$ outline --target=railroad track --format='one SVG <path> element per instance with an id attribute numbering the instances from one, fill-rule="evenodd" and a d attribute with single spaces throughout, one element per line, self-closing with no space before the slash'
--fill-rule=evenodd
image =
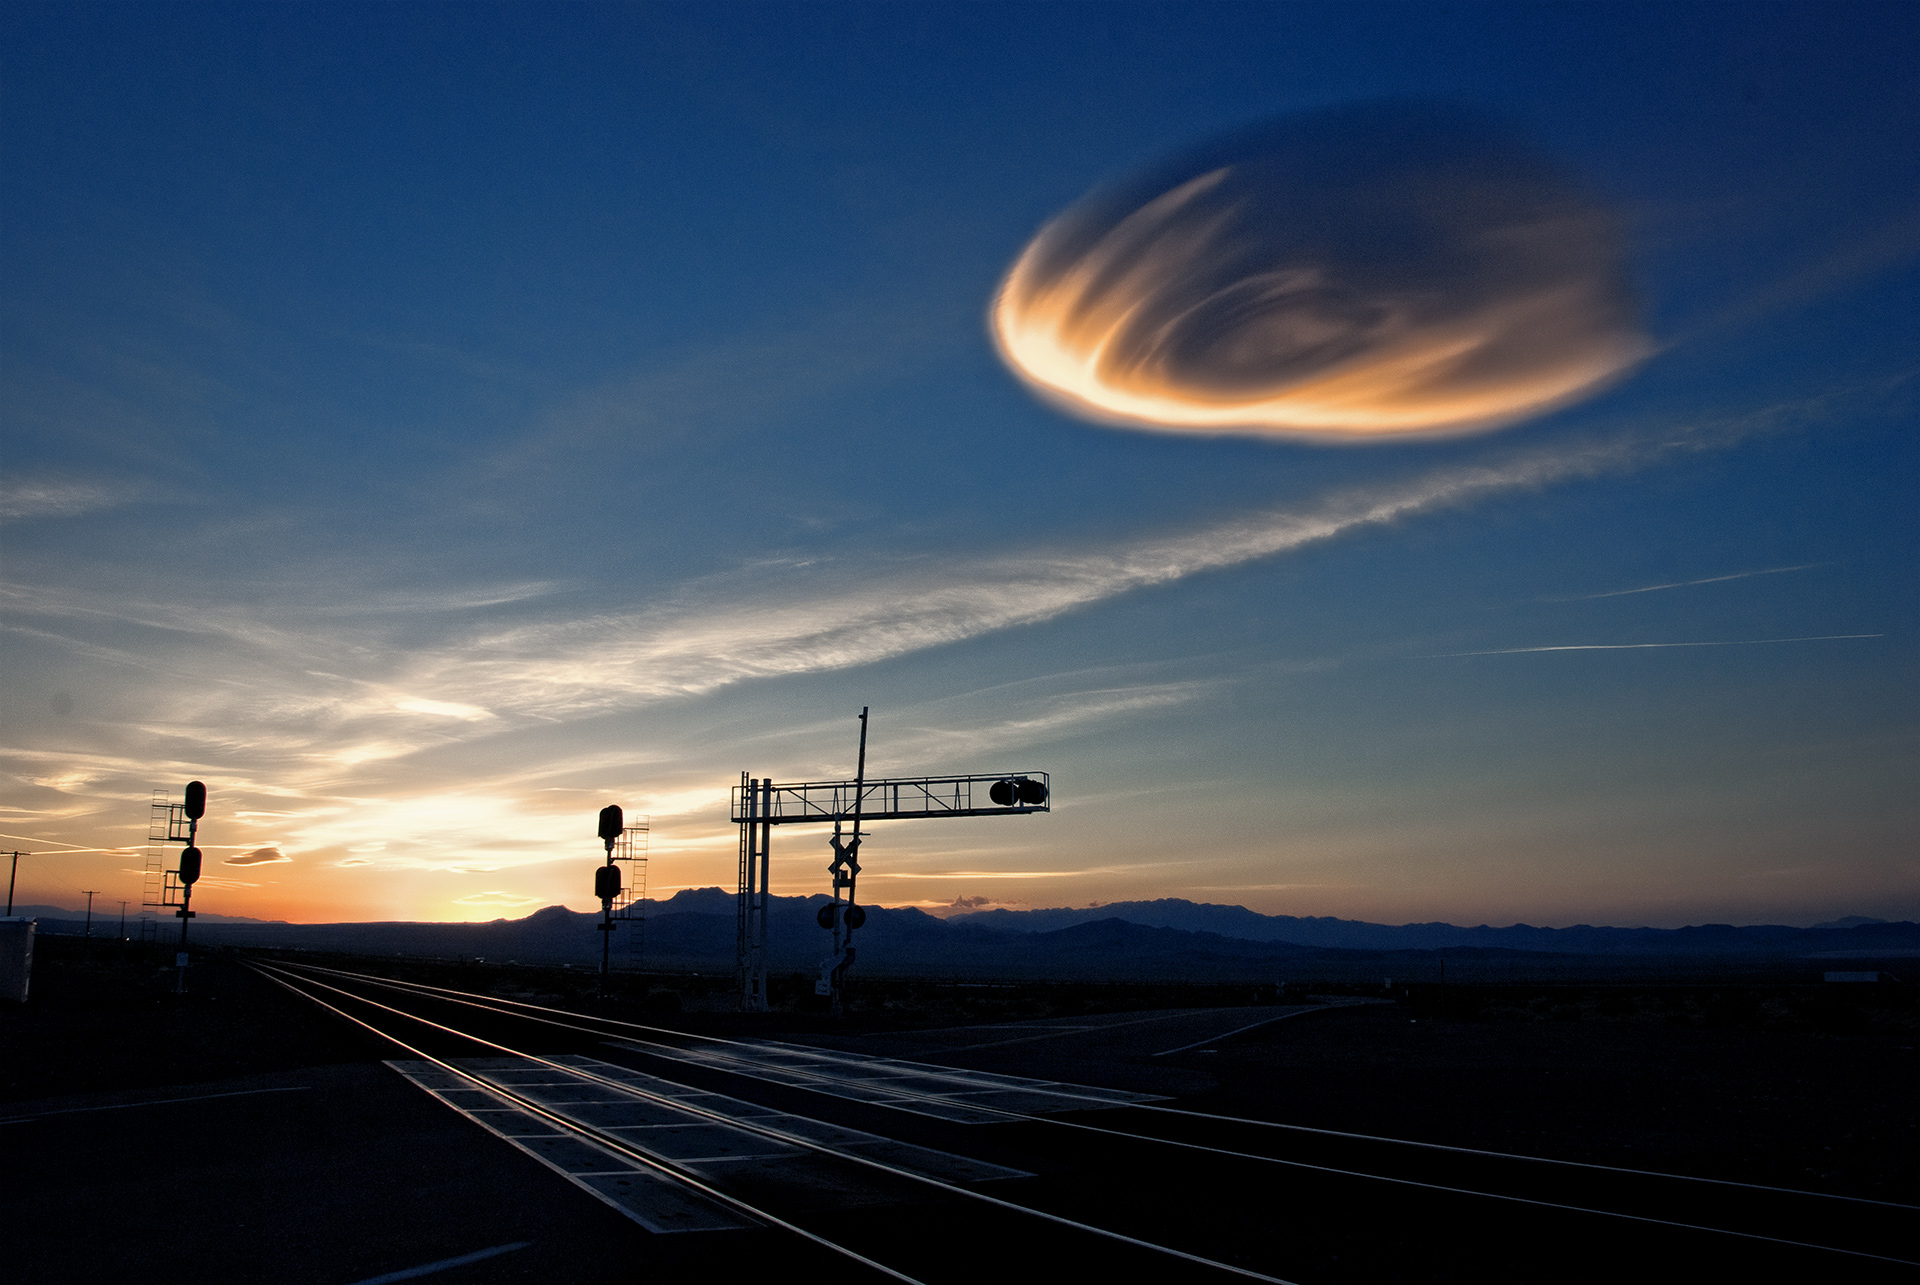
<path id="1" fill-rule="evenodd" d="M 1384 1258 L 1404 1280 L 1464 1274 L 1479 1280 L 1587 1279 L 1650 1256 L 1817 1278 L 1842 1270 L 1853 1280 L 1911 1278 L 1916 1209 L 1887 1202 L 1344 1133 L 1197 1112 L 1138 1095 L 758 1040 L 729 1040 L 315 965 L 259 961 L 262 974 L 415 1056 L 395 1068 L 457 1107 L 461 1094 L 492 1105 L 472 1116 L 509 1120 L 532 1136 L 564 1138 L 634 1170 L 629 1184 L 668 1190 L 734 1226 L 769 1226 L 886 1278 L 929 1282 L 980 1278 L 979 1261 L 926 1250 L 963 1225 L 972 1240 L 1030 1246 L 1026 1254 L 1086 1269 L 1152 1270 L 1163 1279 L 1310 1281 L 1377 1278 Z M 684 1136 L 733 1138 L 734 1154 L 690 1162 L 655 1143 Z M 1519 1246 L 1545 1238 L 1576 1253 L 1557 1268 Z M 593 1121 L 631 1118 L 652 1110 L 654 1124 L 615 1130 Z M 762 1169 L 739 1163 L 757 1145 Z M 764 1180 L 784 1163 L 786 1182 Z"/>

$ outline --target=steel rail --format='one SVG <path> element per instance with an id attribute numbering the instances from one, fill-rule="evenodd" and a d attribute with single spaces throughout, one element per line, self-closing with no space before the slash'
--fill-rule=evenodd
<path id="1" fill-rule="evenodd" d="M 302 989 L 272 971 L 249 962 L 249 966 L 271 981 L 394 1044 L 421 1059 L 506 1100 L 530 1114 L 592 1141 L 749 1217 L 784 1230 L 907 1285 L 926 1285 L 921 1281 L 757 1207 L 712 1186 L 675 1165 L 652 1156 L 611 1135 L 558 1114 L 524 1096 L 436 1057 Z M 323 983 L 292 974 L 296 980 L 346 994 Z"/>
<path id="2" fill-rule="evenodd" d="M 1920 1266 L 1920 1261 L 1900 1259 L 1842 1247 L 1794 1240 L 1704 1224 L 1696 1224 L 1613 1210 L 1549 1201 L 1318 1164 L 1151 1135 L 966 1103 L 969 1108 L 995 1112 L 1015 1121 L 1047 1125 L 1133 1141 L 1155 1143 L 1179 1149 L 1342 1176 L 1562 1211 L 1635 1221 L 1665 1227 L 1754 1240 L 1771 1244 L 1858 1257 L 1908 1266 Z M 731 1073 L 773 1085 L 806 1088 L 775 1077 L 734 1069 Z M 659 1045 L 627 1039 L 620 1046 L 644 1052 Z M 898 1095 L 937 1103 L 952 1100 L 891 1090 Z M 684 1065 L 701 1066 L 707 1064 L 668 1058 Z M 811 1075 L 807 1078 L 830 1081 L 830 1077 Z M 745 1064 L 742 1058 L 725 1060 Z M 869 1105 L 890 1105 L 870 1101 Z"/>
<path id="3" fill-rule="evenodd" d="M 1919 1262 L 1813 1242 L 1807 1242 L 1726 1228 L 1579 1205 L 1574 1205 L 1469 1188 L 1465 1188 L 1324 1165 L 1168 1138 L 1150 1134 L 1142 1134 L 1074 1121 L 1063 1120 L 977 1104 L 967 1103 L 968 1107 L 1000 1115 L 1012 1121 L 1047 1125 L 1128 1140 L 1156 1143 L 1180 1149 L 1334 1175 L 1355 1178 L 1452 1194 L 1470 1196 L 1549 1209 L 1638 1222 L 1646 1224 L 1726 1236 L 1795 1248 L 1862 1258 L 1908 1266 L 1920 1266 Z M 549 1018 L 533 1017 L 512 1013 L 506 1009 L 468 999 L 458 999 L 450 1001 L 507 1016 L 512 1016 L 589 1034 L 606 1034 L 593 1028 L 577 1026 Z M 445 988 L 430 987 L 419 983 L 406 983 L 338 970 L 322 970 L 405 991 L 445 991 Z M 627 1045 L 642 1053 L 677 1061 L 684 1065 L 703 1065 L 683 1058 L 672 1058 L 670 1054 L 681 1051 L 664 1045 L 622 1037 Z M 653 1031 L 661 1029 L 587 1015 L 523 1004 L 517 1001 L 505 1001 L 520 1007 L 527 1007 L 605 1024 L 627 1026 Z M 723 1067 L 721 1071 L 784 1087 L 807 1087 L 748 1070 L 733 1070 Z M 893 1090 L 896 1096 L 913 1100 L 951 1105 L 951 1100 L 934 1095 L 915 1094 L 904 1090 Z M 1179 1114 L 1224 1121 L 1259 1124 L 1264 1122 L 1190 1112 L 1174 1112 Z M 779 1069 L 811 1079 L 839 1083 L 828 1076 L 783 1067 Z M 768 1069 L 764 1063 L 742 1058 L 724 1058 L 730 1062 L 751 1067 L 761 1071 Z M 1095 1098 L 1090 1095 L 1060 1094 L 1059 1096 L 1077 1097 L 1082 1100 L 1099 1102 L 1102 1106 L 1111 1107 L 1115 1105 L 1110 1099 Z M 743 1044 L 743 1042 L 702 1036 L 697 1038 L 714 1040 L 728 1044 Z M 1787 1189 L 1767 1188 L 1787 1194 L 1802 1194 Z M 1648 1176 L 1665 1177 L 1669 1175 L 1648 1172 Z M 649 1049 L 665 1050 L 661 1053 L 649 1054 Z M 1500 1157 L 1502 1153 L 1478 1153 Z M 869 1105 L 884 1106 L 888 1104 L 869 1102 Z M 1368 1135 L 1338 1135 L 1363 1138 Z M 1143 1104 L 1125 1104 L 1139 1108 Z M 300 965 L 304 967 L 317 968 L 312 965 Z M 1523 1160 L 1528 1157 L 1511 1157 Z M 1580 1162 L 1563 1162 L 1575 1165 Z M 942 1077 L 960 1079 L 956 1076 Z"/>
<path id="4" fill-rule="evenodd" d="M 444 1032 L 588 1080 L 623 1093 L 704 1118 L 727 1127 L 772 1139 L 949 1193 L 1077 1231 L 1271 1285 L 1297 1285 L 1289 1281 L 1012 1202 L 858 1154 L 842 1151 L 817 1141 L 641 1089 L 632 1084 L 545 1059 L 332 986 L 311 978 L 300 980 Z M 499 1091 L 493 1084 L 471 1073 L 462 1072 L 463 1077 L 486 1085 L 490 1091 Z M 588 1126 L 569 1124 L 577 1131 L 599 1134 Z M 571 1028 L 604 1038 L 606 1033 L 577 1027 Z M 523 1017 L 562 1027 L 568 1024 Z M 523 1016 L 496 1009 L 503 1016 Z"/>
<path id="5" fill-rule="evenodd" d="M 1191 1118 L 1466 1155 L 1758 1191 L 1784 1195 L 1920 1212 L 1920 1206 L 1869 1198 L 1733 1180 L 1498 1151 L 1203 1112 L 1146 1103 L 1130 1103 L 1127 1109 Z M 743 1048 L 756 1047 L 749 1042 L 598 1017 L 545 1006 L 420 983 L 401 982 L 304 963 L 296 966 L 418 990 L 483 1000 L 679 1038 Z M 897 1064 L 932 1077 L 968 1082 L 954 1068 L 898 1060 Z M 1114 1106 L 1110 1099 L 1058 1090 L 1047 1090 L 1057 1096 L 1074 1097 L 1105 1107 Z M 1051 1123 L 1063 1122 L 1002 1111 L 1014 1119 L 1035 1119 Z M 830 1056 L 810 1048 L 804 1051 L 832 1061 Z"/>

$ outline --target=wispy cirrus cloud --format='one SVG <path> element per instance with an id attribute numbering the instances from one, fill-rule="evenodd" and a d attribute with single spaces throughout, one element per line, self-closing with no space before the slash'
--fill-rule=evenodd
<path id="1" fill-rule="evenodd" d="M 517 909 L 539 904 L 539 898 L 527 897 L 503 890 L 488 891 L 453 899 L 456 905 L 474 908 L 486 908 Z"/>
<path id="2" fill-rule="evenodd" d="M 230 604 L 129 603 L 79 590 L 7 585 L 12 629 L 193 696 L 176 710 L 162 703 L 135 725 L 156 738 L 199 741 L 217 729 L 217 748 L 271 767 L 284 787 L 302 793 L 431 748 L 712 692 L 741 682 L 841 670 L 1049 621 L 1097 603 L 1487 499 L 1578 479 L 1621 474 L 1676 456 L 1708 450 L 1820 413 L 1817 404 L 1765 411 L 1724 422 L 1547 446 L 1347 489 L 1192 529 L 1095 548 L 1056 548 L 916 561 L 852 560 L 747 568 L 683 585 L 671 598 L 623 611 L 490 628 L 429 609 L 412 637 L 401 625 L 342 624 L 337 604 L 322 614 Z M 1129 686 L 1032 713 L 1034 732 L 1191 695 L 1177 686 Z"/>
<path id="3" fill-rule="evenodd" d="M 778 578 L 748 571 L 687 586 L 679 602 L 631 612 L 526 625 L 412 656 L 396 683 L 410 691 L 460 693 L 483 708 L 555 719 L 702 693 L 753 679 L 844 669 L 1048 620 L 1107 599 L 1323 543 L 1348 533 L 1523 490 L 1641 467 L 1665 455 L 1706 448 L 1709 434 L 1682 433 L 1663 438 L 1626 438 L 1513 455 L 1490 463 L 1450 467 L 1407 479 L 1341 491 L 1311 502 L 1242 517 L 1186 533 L 1141 539 L 1107 549 L 1044 551 L 887 567 L 823 564 L 798 577 L 788 568 Z"/>
<path id="4" fill-rule="evenodd" d="M 889 710 L 886 719 L 886 741 L 890 759 L 918 763 L 938 763 L 984 753 L 1007 753 L 1107 726 L 1112 720 L 1192 702 L 1218 690 L 1228 679 L 1156 681 L 1150 675 L 1162 667 L 1127 666 L 1060 672 L 996 684 Z M 815 747 L 842 739 L 845 721 L 799 723 L 780 730 L 777 740 Z M 852 771 L 850 758 L 846 763 L 822 762 L 815 770 L 825 775 Z"/>
<path id="5" fill-rule="evenodd" d="M 866 873 L 867 879 L 921 880 L 944 879 L 995 880 L 1018 880 L 1072 878 L 1125 873 L 1180 864 L 1168 862 L 1146 862 L 1078 868 L 1020 870 L 909 870 L 871 871 Z"/>
<path id="6" fill-rule="evenodd" d="M 494 714 L 483 708 L 458 702 L 433 700 L 422 698 L 410 697 L 395 701 L 395 708 L 403 711 L 457 719 L 464 721 L 480 721 L 493 718 Z"/>
<path id="7" fill-rule="evenodd" d="M 431 612 L 460 613 L 523 602 L 555 593 L 563 586 L 554 581 L 531 581 L 497 585 L 483 585 L 447 590 L 435 590 L 413 587 L 403 591 L 387 591 L 371 595 L 349 595 L 320 609 L 324 614 L 362 616 L 401 615 L 416 616 Z"/>
<path id="8" fill-rule="evenodd" d="M 1105 544 L 905 560 L 878 556 L 756 566 L 683 584 L 670 596 L 619 611 L 567 617 L 560 597 L 539 617 L 509 626 L 442 607 L 518 594 L 454 591 L 415 614 L 346 611 L 340 601 L 127 601 L 103 590 L 12 585 L 5 629 L 93 665 L 101 702 L 117 683 L 127 715 L 98 725 L 98 743 L 61 739 L 0 752 L 25 777 L 83 769 L 99 779 L 86 790 L 93 810 L 111 793 L 129 839 L 145 833 L 145 791 L 152 782 L 206 775 L 242 807 L 275 814 L 237 825 L 243 851 L 269 846 L 311 855 L 303 870 L 482 877 L 490 869 L 556 868 L 586 845 L 580 785 L 652 776 L 658 792 L 623 797 L 634 812 L 690 818 L 670 825 L 672 850 L 696 855 L 730 850 L 722 788 L 670 766 L 636 772 L 652 750 L 595 739 L 589 721 L 763 680 L 843 670 L 1057 619 L 1106 601 L 1444 511 L 1583 478 L 1615 476 L 1818 417 L 1817 402 L 1701 425 L 1537 446 L 1343 489 L 1188 529 Z M 901 712 L 897 749 L 915 762 L 1038 743 L 1204 696 L 1212 686 L 1145 672 L 1069 676 L 1021 691 L 1014 716 L 982 721 L 969 703 Z M 1031 878 L 1064 877 L 1041 858 Z"/>
<path id="9" fill-rule="evenodd" d="M 67 517 L 112 508 L 131 499 L 133 494 L 128 488 L 103 484 L 50 479 L 26 479 L 0 483 L 0 523 L 40 518 Z"/>
<path id="10" fill-rule="evenodd" d="M 1617 477 L 1821 419 L 1833 408 L 1821 400 L 1711 422 L 1476 452 L 1474 459 L 1344 488 L 1186 528 L 1103 543 L 907 559 L 878 555 L 749 565 L 613 611 L 576 615 L 578 597 L 530 592 L 537 581 L 447 589 L 408 614 L 388 587 L 383 610 L 357 611 L 349 594 L 128 598 L 105 586 L 9 585 L 2 630 L 64 664 L 85 659 L 89 717 L 51 722 L 0 752 L 16 803 L 61 813 L 12 821 L 84 847 L 144 839 L 150 787 L 200 777 L 217 786 L 216 838 L 233 853 L 298 852 L 284 879 L 226 885 L 256 913 L 287 914 L 277 898 L 296 886 L 362 916 L 421 915 L 408 897 L 432 903 L 431 917 L 485 918 L 586 895 L 574 863 L 597 860 L 591 814 L 610 799 L 656 819 L 653 850 L 661 874 L 702 883 L 727 877 L 736 845 L 709 729 L 695 750 L 685 728 L 634 732 L 701 712 L 660 708 L 730 688 L 843 670 L 1059 619 L 1097 604 L 1438 514 L 1589 478 Z M 901 764 L 996 757 L 1207 699 L 1234 681 L 1207 667 L 1164 662 L 1030 677 L 889 709 L 885 752 Z M 1153 874 L 1139 865 L 1074 867 L 1080 854 L 991 844 L 970 852 L 943 839 L 872 875 L 885 888 L 941 906 L 992 887 L 1014 896 Z M 812 765 L 829 739 L 786 715 L 720 734 L 747 762 Z M 1099 783 L 1062 784 L 1067 809 L 1112 802 Z M 512 617 L 460 608 L 512 600 Z M 845 727 L 830 738 L 833 754 L 852 750 Z M 31 783 L 72 782 L 74 795 Z"/>

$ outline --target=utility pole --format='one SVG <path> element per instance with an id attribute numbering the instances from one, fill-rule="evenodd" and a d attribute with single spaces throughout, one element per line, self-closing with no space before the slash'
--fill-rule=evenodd
<path id="1" fill-rule="evenodd" d="M 97 890 L 81 890 L 88 900 L 86 913 L 85 926 L 83 937 L 89 940 L 91 935 L 91 915 L 92 899 L 97 894 Z"/>
<path id="2" fill-rule="evenodd" d="M 128 903 L 125 899 L 120 902 L 121 909 L 120 916 L 119 935 L 119 939 L 124 942 L 125 940 L 125 919 L 126 907 Z"/>
<path id="3" fill-rule="evenodd" d="M 15 882 L 17 878 L 17 867 L 19 858 L 23 855 L 32 855 L 22 853 L 17 850 L 11 853 L 12 861 L 12 870 L 10 876 L 7 909 L 7 917 L 12 918 Z"/>

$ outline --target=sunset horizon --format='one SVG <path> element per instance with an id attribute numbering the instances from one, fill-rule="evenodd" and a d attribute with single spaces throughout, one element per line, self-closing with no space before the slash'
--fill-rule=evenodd
<path id="1" fill-rule="evenodd" d="M 32 9 L 10 61 L 4 493 L 5 742 L 0 844 L 19 851 L 18 902 L 142 901 L 152 794 L 208 783 L 199 910 L 306 922 L 483 920 L 549 905 L 592 908 L 598 808 L 648 817 L 649 887 L 735 886 L 738 840 L 726 799 L 743 772 L 788 782 L 853 776 L 858 710 L 871 705 L 874 773 L 1051 772 L 1050 816 L 875 825 L 860 895 L 880 906 L 1066 906 L 1168 897 L 1384 923 L 1793 924 L 1920 917 L 1915 804 L 1913 217 L 1909 79 L 1865 24 L 1803 12 L 1640 22 L 1626 9 L 1402 12 L 1404 59 L 1331 11 L 1225 7 L 1210 24 L 1145 7 L 1108 33 L 1065 8 L 932 10 L 894 25 L 770 9 L 768 26 L 681 10 L 392 10 L 369 29 L 327 7 L 160 16 L 116 7 L 98 30 Z M 827 891 L 827 834 L 803 827 L 773 842 L 773 893 Z M 550 60 L 505 83 L 497 51 L 523 46 Z M 682 60 L 724 31 L 728 61 Z M 1522 56 L 1575 41 L 1579 60 Z"/>

